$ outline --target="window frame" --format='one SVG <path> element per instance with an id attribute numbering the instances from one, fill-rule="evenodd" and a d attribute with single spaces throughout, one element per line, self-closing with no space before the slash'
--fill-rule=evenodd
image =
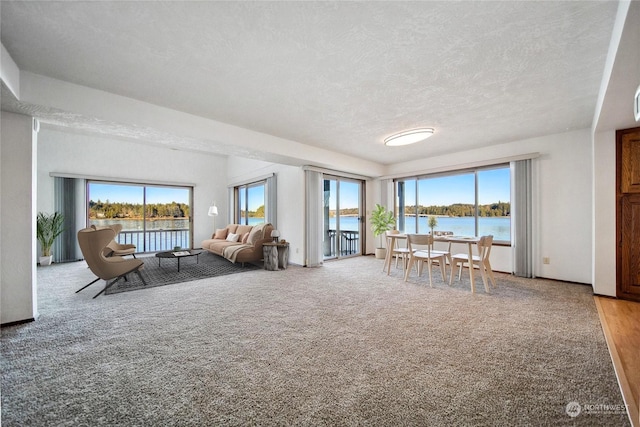
<path id="1" fill-rule="evenodd" d="M 267 193 L 268 179 L 260 179 L 262 180 L 253 181 L 249 183 L 240 184 L 233 187 L 234 201 L 234 212 L 233 214 L 234 222 L 238 224 L 248 225 L 249 217 L 249 210 L 248 206 L 249 198 L 249 189 L 263 186 L 263 201 L 265 216 L 263 220 L 267 222 L 266 214 L 268 207 Z M 241 192 L 244 192 L 244 199 L 241 198 Z M 244 201 L 244 207 L 241 206 L 242 201 Z M 244 213 L 244 217 L 241 215 Z"/>
<path id="2" fill-rule="evenodd" d="M 399 182 L 405 183 L 404 188 L 407 182 L 414 182 L 413 193 L 409 199 L 415 201 L 416 211 L 420 205 L 421 207 L 419 194 L 420 188 L 420 180 L 438 178 L 443 178 L 469 174 L 473 174 L 474 236 L 477 236 L 479 231 L 479 181 L 478 176 L 480 172 L 491 170 L 502 169 L 510 170 L 510 163 L 499 163 L 479 167 L 469 168 L 435 173 L 401 177 L 393 179 L 394 187 L 394 211 L 396 218 L 396 224 L 399 230 L 406 231 L 406 216 L 401 214 L 401 207 L 406 208 L 406 204 L 400 200 L 400 195 Z M 494 240 L 494 244 L 501 246 L 511 246 L 513 239 L 512 232 L 512 228 L 510 225 L 509 240 Z M 511 189 L 513 185 L 511 174 L 509 172 L 509 205 L 511 205 Z M 419 225 L 419 218 L 417 214 L 415 217 L 415 229 L 417 233 L 421 232 Z M 509 209 L 509 216 L 511 224 L 511 209 Z M 407 196 L 405 188 L 404 193 L 405 201 Z"/>
<path id="3" fill-rule="evenodd" d="M 142 197 L 141 201 L 142 209 L 142 246 L 136 244 L 136 253 L 152 253 L 161 250 L 170 250 L 171 247 L 158 249 L 157 247 L 152 248 L 147 246 L 147 234 L 151 232 L 147 229 L 147 225 L 149 218 L 148 213 L 147 190 L 150 188 L 161 188 L 185 190 L 188 191 L 188 205 L 189 215 L 187 219 L 188 226 L 187 237 L 188 246 L 191 250 L 194 246 L 193 200 L 194 187 L 189 185 L 149 183 L 144 182 L 97 179 L 86 179 L 84 183 L 85 189 L 85 198 L 84 207 L 86 225 L 90 224 L 92 220 L 90 213 L 90 204 L 92 196 L 90 190 L 91 184 L 131 187 L 139 187 L 142 191 Z M 133 241 L 126 241 L 129 231 L 123 231 L 117 237 L 118 243 L 133 243 Z M 137 244 L 140 239 L 136 239 Z"/>

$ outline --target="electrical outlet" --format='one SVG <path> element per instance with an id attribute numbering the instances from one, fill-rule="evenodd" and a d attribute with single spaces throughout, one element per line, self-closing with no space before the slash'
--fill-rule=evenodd
<path id="1" fill-rule="evenodd" d="M 550 264 L 550 258 L 548 257 L 543 257 L 543 264 Z"/>

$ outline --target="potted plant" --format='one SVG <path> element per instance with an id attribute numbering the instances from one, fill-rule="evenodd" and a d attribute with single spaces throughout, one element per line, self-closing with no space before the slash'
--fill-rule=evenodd
<path id="1" fill-rule="evenodd" d="M 428 221 L 428 225 L 431 230 L 431 234 L 433 237 L 434 233 L 434 229 L 438 224 L 437 218 L 434 216 L 429 216 Z"/>
<path id="2" fill-rule="evenodd" d="M 50 265 L 52 259 L 51 248 L 55 240 L 64 230 L 64 217 L 57 212 L 50 214 L 40 212 L 37 216 L 37 238 L 41 246 L 42 254 L 40 258 L 40 265 Z"/>
<path id="3" fill-rule="evenodd" d="M 387 211 L 385 207 L 381 206 L 380 204 L 376 204 L 375 208 L 372 212 L 371 217 L 371 229 L 375 237 L 379 236 L 394 228 L 395 224 L 395 219 L 392 211 Z M 382 239 L 378 239 L 379 244 L 376 249 L 375 254 L 376 258 L 381 259 L 386 257 L 386 248 L 382 246 Z"/>

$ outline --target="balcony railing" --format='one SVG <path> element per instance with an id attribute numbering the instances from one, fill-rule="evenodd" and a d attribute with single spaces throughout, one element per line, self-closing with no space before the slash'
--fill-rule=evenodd
<path id="1" fill-rule="evenodd" d="M 119 233 L 116 240 L 121 244 L 135 244 L 137 253 L 148 252 L 168 251 L 179 245 L 182 248 L 191 248 L 190 235 L 188 227 L 187 229 L 155 230 L 124 230 Z"/>
<path id="2" fill-rule="evenodd" d="M 359 254 L 359 231 L 341 230 L 338 234 L 338 231 L 334 229 L 328 229 L 326 231 L 324 257 L 336 257 L 336 250 L 338 250 L 341 256 L 345 256 Z M 336 249 L 337 240 L 339 235 L 339 248 Z"/>

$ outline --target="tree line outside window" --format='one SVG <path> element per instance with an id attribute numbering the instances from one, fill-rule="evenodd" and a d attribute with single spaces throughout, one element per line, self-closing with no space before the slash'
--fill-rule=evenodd
<path id="1" fill-rule="evenodd" d="M 511 242 L 511 207 L 510 198 L 511 180 L 510 168 L 508 164 L 489 167 L 467 170 L 461 172 L 396 179 L 395 184 L 395 212 L 397 220 L 397 227 L 400 231 L 408 233 L 429 233 L 428 218 L 434 216 L 438 224 L 433 231 L 452 232 L 456 235 L 477 236 L 492 234 L 496 241 Z"/>

